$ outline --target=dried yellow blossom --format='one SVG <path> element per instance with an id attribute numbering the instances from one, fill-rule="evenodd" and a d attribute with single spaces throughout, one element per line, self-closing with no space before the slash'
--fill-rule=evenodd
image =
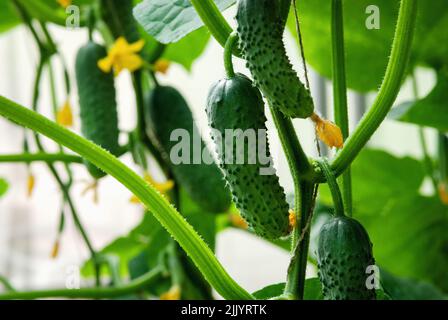
<path id="1" fill-rule="evenodd" d="M 66 8 L 72 4 L 72 0 L 57 0 L 57 1 L 61 7 Z"/>
<path id="2" fill-rule="evenodd" d="M 27 195 L 29 199 L 32 195 L 34 190 L 35 184 L 35 179 L 34 175 L 30 172 L 28 173 L 27 184 Z"/>
<path id="3" fill-rule="evenodd" d="M 59 240 L 58 240 L 54 243 L 51 254 L 51 258 L 54 259 L 59 255 L 59 251 L 60 245 Z"/>
<path id="4" fill-rule="evenodd" d="M 244 230 L 248 229 L 248 225 L 246 221 L 238 214 L 231 213 L 229 216 L 230 221 L 233 226 L 237 228 L 244 229 Z"/>
<path id="5" fill-rule="evenodd" d="M 291 230 L 294 229 L 297 225 L 297 220 L 296 215 L 294 211 L 295 210 L 290 209 L 289 212 L 289 225 Z"/>
<path id="6" fill-rule="evenodd" d="M 98 61 L 98 66 L 103 72 L 108 73 L 113 69 L 116 77 L 122 70 L 126 69 L 133 72 L 139 69 L 143 66 L 144 62 L 138 53 L 142 50 L 144 45 L 144 41 L 140 40 L 130 45 L 124 37 L 119 37 L 109 51 L 107 57 L 103 58 Z"/>
<path id="7" fill-rule="evenodd" d="M 447 185 L 444 183 L 440 183 L 439 186 L 438 190 L 440 199 L 444 204 L 448 205 L 448 194 Z"/>
<path id="8" fill-rule="evenodd" d="M 175 285 L 171 287 L 170 290 L 162 294 L 161 293 L 160 300 L 180 300 L 181 296 L 181 288 L 177 285 Z"/>
<path id="9" fill-rule="evenodd" d="M 170 66 L 170 61 L 165 59 L 158 59 L 154 65 L 154 70 L 163 74 L 166 74 Z"/>
<path id="10" fill-rule="evenodd" d="M 63 126 L 67 127 L 71 127 L 73 124 L 73 116 L 71 107 L 69 101 L 67 100 L 64 104 L 58 111 L 56 117 L 56 119 L 57 123 Z"/>
<path id="11" fill-rule="evenodd" d="M 330 121 L 320 118 L 318 115 L 314 114 L 310 117 L 315 124 L 317 134 L 320 140 L 325 143 L 328 147 L 333 148 L 331 147 L 342 148 L 343 146 L 343 136 L 341 130 L 337 125 Z"/>

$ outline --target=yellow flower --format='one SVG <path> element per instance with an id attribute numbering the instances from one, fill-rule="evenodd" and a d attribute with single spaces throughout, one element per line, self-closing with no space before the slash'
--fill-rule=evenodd
<path id="1" fill-rule="evenodd" d="M 72 0 L 57 0 L 57 1 L 61 7 L 66 8 L 72 4 Z"/>
<path id="2" fill-rule="evenodd" d="M 141 51 L 144 45 L 144 41 L 140 40 L 130 45 L 124 37 L 121 37 L 116 40 L 114 44 L 110 49 L 108 53 L 107 57 L 103 58 L 98 61 L 98 66 L 103 72 L 108 73 L 113 69 L 116 77 L 124 68 L 132 72 L 133 72 L 141 68 L 144 64 L 143 60 L 137 53 Z"/>
<path id="3" fill-rule="evenodd" d="M 314 114 L 310 117 L 315 124 L 317 134 L 320 140 L 324 142 L 328 147 L 333 148 L 331 147 L 342 148 L 343 146 L 343 136 L 341 130 L 337 125 L 330 121 L 321 118 L 316 114 Z"/>
<path id="4" fill-rule="evenodd" d="M 157 190 L 161 193 L 165 195 L 168 191 L 172 190 L 174 186 L 174 181 L 172 180 L 168 180 L 165 182 L 158 182 L 153 179 L 150 174 L 146 173 L 144 175 L 144 180 L 150 184 Z M 137 196 L 133 195 L 130 200 L 131 204 L 132 203 L 138 204 L 141 203 Z"/>
<path id="5" fill-rule="evenodd" d="M 294 210 L 290 209 L 289 212 L 289 225 L 291 230 L 293 230 L 297 225 L 297 218 L 295 213 Z"/>
<path id="6" fill-rule="evenodd" d="M 71 127 L 73 124 L 73 116 L 70 104 L 68 100 L 64 103 L 64 104 L 58 111 L 56 117 L 56 119 L 57 123 L 63 126 L 67 127 Z"/>
<path id="7" fill-rule="evenodd" d="M 178 285 L 174 285 L 166 292 L 162 294 L 161 293 L 160 300 L 180 300 L 181 296 L 181 289 Z"/>
<path id="8" fill-rule="evenodd" d="M 447 185 L 444 183 L 440 183 L 438 188 L 440 200 L 445 204 L 448 205 L 448 194 Z"/>
<path id="9" fill-rule="evenodd" d="M 154 65 L 154 70 L 163 74 L 166 74 L 170 66 L 170 61 L 165 59 L 158 59 Z"/>
<path id="10" fill-rule="evenodd" d="M 35 183 L 35 179 L 34 175 L 30 172 L 28 173 L 27 184 L 27 195 L 29 199 L 32 195 L 34 190 Z"/>
<path id="11" fill-rule="evenodd" d="M 59 252 L 60 245 L 59 240 L 56 240 L 53 246 L 51 254 L 51 258 L 54 259 L 58 256 Z"/>
<path id="12" fill-rule="evenodd" d="M 237 228 L 244 229 L 244 230 L 248 229 L 248 225 L 247 223 L 239 214 L 235 213 L 230 213 L 229 218 L 232 225 Z"/>

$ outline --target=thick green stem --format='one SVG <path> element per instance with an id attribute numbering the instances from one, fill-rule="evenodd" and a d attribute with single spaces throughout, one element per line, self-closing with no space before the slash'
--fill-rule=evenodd
<path id="1" fill-rule="evenodd" d="M 100 147 L 68 130 L 58 125 L 46 118 L 1 96 L 0 97 L 0 114 L 5 117 L 32 130 L 44 135 L 80 155 L 119 181 L 141 200 L 144 205 L 179 243 L 217 292 L 227 299 L 253 299 L 252 295 L 239 286 L 228 274 L 210 249 L 193 228 L 170 204 L 170 203 L 136 173 L 131 170 L 111 154 Z"/>
<path id="2" fill-rule="evenodd" d="M 362 119 L 356 129 L 346 142 L 344 148 L 338 153 L 331 166 L 336 176 L 341 175 L 356 157 L 380 125 L 387 115 L 396 99 L 406 74 L 411 51 L 417 10 L 417 0 L 402 0 L 400 6 L 398 20 L 389 61 L 384 79 L 377 97 L 372 107 Z"/>
<path id="3" fill-rule="evenodd" d="M 347 96 L 346 74 L 345 61 L 345 50 L 343 18 L 343 7 L 342 0 L 332 0 L 332 52 L 333 74 L 334 113 L 336 124 L 340 127 L 345 141 L 349 135 L 349 122 Z M 350 216 L 352 215 L 352 183 L 350 170 L 349 166 L 344 172 L 342 176 L 343 196 L 345 206 L 347 214 Z"/>
<path id="4" fill-rule="evenodd" d="M 90 299 L 113 298 L 118 297 L 137 292 L 144 289 L 144 288 L 158 280 L 162 275 L 162 270 L 159 268 L 155 268 L 142 276 L 131 281 L 127 284 L 113 287 L 104 287 L 72 289 L 58 289 L 42 290 L 22 292 L 11 292 L 4 294 L 0 294 L 0 300 L 25 300 L 45 298 L 85 298 Z"/>
<path id="5" fill-rule="evenodd" d="M 22 162 L 25 163 L 40 162 L 53 163 L 57 162 L 72 163 L 78 163 L 80 164 L 84 162 L 81 157 L 75 155 L 71 155 L 62 153 L 57 153 L 53 154 L 49 153 L 40 152 L 38 153 L 30 153 L 14 154 L 0 155 L 0 163 Z"/>
<path id="6" fill-rule="evenodd" d="M 190 0 L 191 4 L 192 4 L 205 25 L 209 30 L 213 37 L 224 47 L 228 38 L 233 31 L 232 29 L 223 16 L 216 5 L 213 0 Z M 234 52 L 235 55 L 240 56 L 239 52 L 235 47 Z"/>

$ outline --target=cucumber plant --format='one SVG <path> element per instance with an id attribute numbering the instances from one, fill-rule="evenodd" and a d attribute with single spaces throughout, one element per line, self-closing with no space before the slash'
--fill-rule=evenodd
<path id="1" fill-rule="evenodd" d="M 384 80 L 371 107 L 349 133 L 346 73 L 353 53 L 345 49 L 344 31 L 353 28 L 353 21 L 344 25 L 343 4 L 349 9 L 349 1 L 303 0 L 298 7 L 295 0 L 237 0 L 234 8 L 236 28 L 232 29 L 221 13 L 233 1 L 191 0 L 181 6 L 175 1 L 98 0 L 82 2 L 82 19 L 79 26 L 88 32 L 89 42 L 78 50 L 75 65 L 77 90 L 79 97 L 81 136 L 39 114 L 39 92 L 44 72 L 48 70 L 53 109 L 57 111 L 58 97 L 52 66 L 54 56 L 63 56 L 46 24 L 64 24 L 64 8 L 38 1 L 8 0 L 17 10 L 17 23 L 22 22 L 31 33 L 40 55 L 33 91 L 33 111 L 0 96 L 0 115 L 33 131 L 35 144 L 29 144 L 30 133 L 25 134 L 23 153 L 18 155 L 0 155 L 0 162 L 22 162 L 28 166 L 35 161 L 46 162 L 61 190 L 63 207 L 61 218 L 70 213 L 91 255 L 82 272 L 95 276 L 95 287 L 76 290 L 56 289 L 0 293 L 0 299 L 31 299 L 49 297 L 87 298 L 121 298 L 144 293 L 152 298 L 179 299 L 212 298 L 211 287 L 225 299 L 304 299 L 310 296 L 333 300 L 374 300 L 386 295 L 398 299 L 406 281 L 395 281 L 392 287 L 368 286 L 368 269 L 378 261 L 399 272 L 405 269 L 387 259 L 388 250 L 395 244 L 380 245 L 382 240 L 378 225 L 392 215 L 367 212 L 356 196 L 370 187 L 355 169 L 358 156 L 389 113 L 408 73 L 419 59 L 425 62 L 438 61 L 436 70 L 444 67 L 435 55 L 448 51 L 431 50 L 431 40 L 413 47 L 414 30 L 417 24 L 418 0 L 399 0 L 396 26 Z M 76 180 L 71 169 L 75 165 L 84 163 L 95 180 L 108 174 L 132 192 L 145 208 L 148 216 L 131 232 L 100 251 L 94 247 L 77 213 L 71 187 Z M 283 284 L 268 287 L 252 294 L 240 286 L 228 273 L 214 253 L 218 232 L 231 227 L 232 223 L 248 233 L 290 250 L 290 261 Z M 310 60 L 330 67 L 333 79 L 335 124 L 331 124 L 318 116 L 307 79 L 303 84 L 293 67 L 283 39 L 286 26 L 291 23 L 297 28 L 301 52 L 316 39 L 301 38 L 301 18 L 313 10 L 315 15 L 328 13 L 329 25 L 319 29 L 332 56 L 313 56 Z M 224 48 L 224 77 L 212 86 L 203 102 L 216 153 L 209 151 L 186 99 L 171 82 L 171 75 L 161 77 L 156 61 L 160 58 L 190 66 L 210 38 L 202 30 L 194 31 L 200 24 L 199 19 Z M 439 162 L 432 161 L 422 137 L 426 170 L 441 198 L 425 197 L 416 191 L 372 192 L 389 200 L 382 210 L 411 207 L 409 199 L 431 204 L 432 211 L 445 212 L 447 200 L 447 135 L 439 126 Z M 119 120 L 117 109 L 115 78 L 124 69 L 130 70 L 135 103 L 135 124 L 124 147 L 119 145 Z M 318 121 L 317 133 L 341 149 L 328 159 L 319 155 L 315 160 L 306 153 L 293 122 L 297 118 Z M 294 191 L 291 205 L 272 163 L 275 155 L 269 146 L 268 129 L 278 136 L 287 161 Z M 412 247 L 421 254 L 427 243 L 433 242 L 428 258 L 444 250 L 445 238 L 432 241 L 408 243 L 402 250 Z M 39 139 L 42 134 L 59 145 L 58 153 L 48 153 Z M 244 59 L 250 74 L 234 73 L 233 56 Z M 394 188 L 393 173 L 388 176 L 374 172 L 370 177 L 381 176 L 384 189 Z M 65 93 L 67 102 L 72 92 L 68 68 L 64 66 Z M 123 153 L 130 153 L 136 173 L 117 158 Z M 56 251 L 64 251 L 63 226 L 58 226 Z M 428 230 L 437 224 L 446 223 L 445 218 L 428 214 Z M 422 274 L 429 269 L 418 265 L 414 270 L 422 279 L 436 282 L 432 275 Z M 306 279 L 309 263 L 317 266 L 317 278 Z M 157 183 L 148 173 L 159 172 L 168 183 Z M 418 226 L 399 225 L 411 235 Z M 435 260 L 434 266 L 447 262 L 445 253 Z M 111 275 L 112 285 L 103 288 L 103 278 Z M 54 162 L 63 162 L 66 175 L 62 179 L 61 168 Z M 179 136 L 187 136 L 187 146 L 179 144 Z M 448 279 L 442 278 L 442 289 L 448 288 Z M 131 280 L 125 283 L 120 278 L 124 272 Z M 419 19 L 427 19 L 428 13 L 422 10 Z M 413 161 L 403 159 L 403 167 Z M 191 32 L 186 39 L 173 43 Z M 67 154 L 66 148 L 78 154 Z M 266 125 L 271 118 L 274 126 Z M 418 175 L 415 168 L 409 174 Z"/>

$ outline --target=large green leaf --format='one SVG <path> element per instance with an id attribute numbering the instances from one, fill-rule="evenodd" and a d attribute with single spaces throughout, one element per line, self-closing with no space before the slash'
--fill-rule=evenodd
<path id="1" fill-rule="evenodd" d="M 322 300 L 323 298 L 322 293 L 321 284 L 318 278 L 311 278 L 306 279 L 305 283 L 304 300 Z M 277 284 L 273 284 L 265 287 L 253 293 L 256 298 L 261 300 L 265 300 L 280 296 L 283 292 L 286 283 L 279 283 Z"/>
<path id="2" fill-rule="evenodd" d="M 8 31 L 20 23 L 20 21 L 16 13 L 16 12 L 11 3 L 11 1 L 1 1 L 0 4 L 0 33 L 2 33 Z"/>
<path id="3" fill-rule="evenodd" d="M 429 95 L 422 99 L 414 102 L 410 102 L 402 104 L 392 109 L 389 115 L 389 118 L 422 126 L 431 127 L 435 128 L 443 132 L 448 132 L 448 74 L 440 73 L 438 77 L 438 81 L 436 85 Z"/>
<path id="4" fill-rule="evenodd" d="M 364 92 L 377 89 L 382 81 L 390 52 L 399 6 L 399 0 L 344 0 L 344 23 L 346 54 L 347 81 L 350 88 Z M 448 51 L 446 32 L 448 25 L 448 7 L 445 0 L 419 0 L 417 25 L 414 42 L 413 57 L 414 63 L 427 64 L 438 66 L 447 61 Z M 331 1 L 325 0 L 306 0 L 297 2 L 304 40 L 304 44 L 307 61 L 321 74 L 329 78 L 332 78 L 331 51 Z M 380 29 L 368 29 L 365 22 L 369 16 L 366 12 L 366 8 L 372 5 L 378 7 L 380 15 Z M 294 19 L 290 19 L 288 23 L 289 30 L 296 36 Z"/>
<path id="5" fill-rule="evenodd" d="M 377 263 L 393 273 L 401 276 L 430 281 L 448 291 L 448 277 L 446 271 L 448 261 L 448 207 L 443 205 L 437 197 L 424 197 L 418 193 L 424 176 L 422 166 L 419 161 L 408 157 L 398 158 L 381 151 L 366 150 L 362 152 L 352 166 L 353 182 L 354 217 L 362 222 L 368 231 L 374 246 L 374 253 Z M 321 201 L 331 203 L 327 188 L 321 188 Z"/>
<path id="6" fill-rule="evenodd" d="M 448 298 L 437 288 L 429 283 L 410 279 L 397 277 L 388 272 L 384 270 L 381 270 L 381 285 L 383 289 L 391 299 L 396 300 L 444 300 Z"/>
<path id="7" fill-rule="evenodd" d="M 6 193 L 8 189 L 8 185 L 7 181 L 2 178 L 0 178 L 0 197 L 1 197 Z"/>
<path id="8" fill-rule="evenodd" d="M 142 25 L 146 32 L 162 43 L 171 43 L 176 42 L 191 32 L 199 28 L 204 25 L 189 0 L 144 0 L 134 8 L 134 15 L 137 21 Z M 236 0 L 214 0 L 220 10 L 224 10 L 234 3 Z"/>

